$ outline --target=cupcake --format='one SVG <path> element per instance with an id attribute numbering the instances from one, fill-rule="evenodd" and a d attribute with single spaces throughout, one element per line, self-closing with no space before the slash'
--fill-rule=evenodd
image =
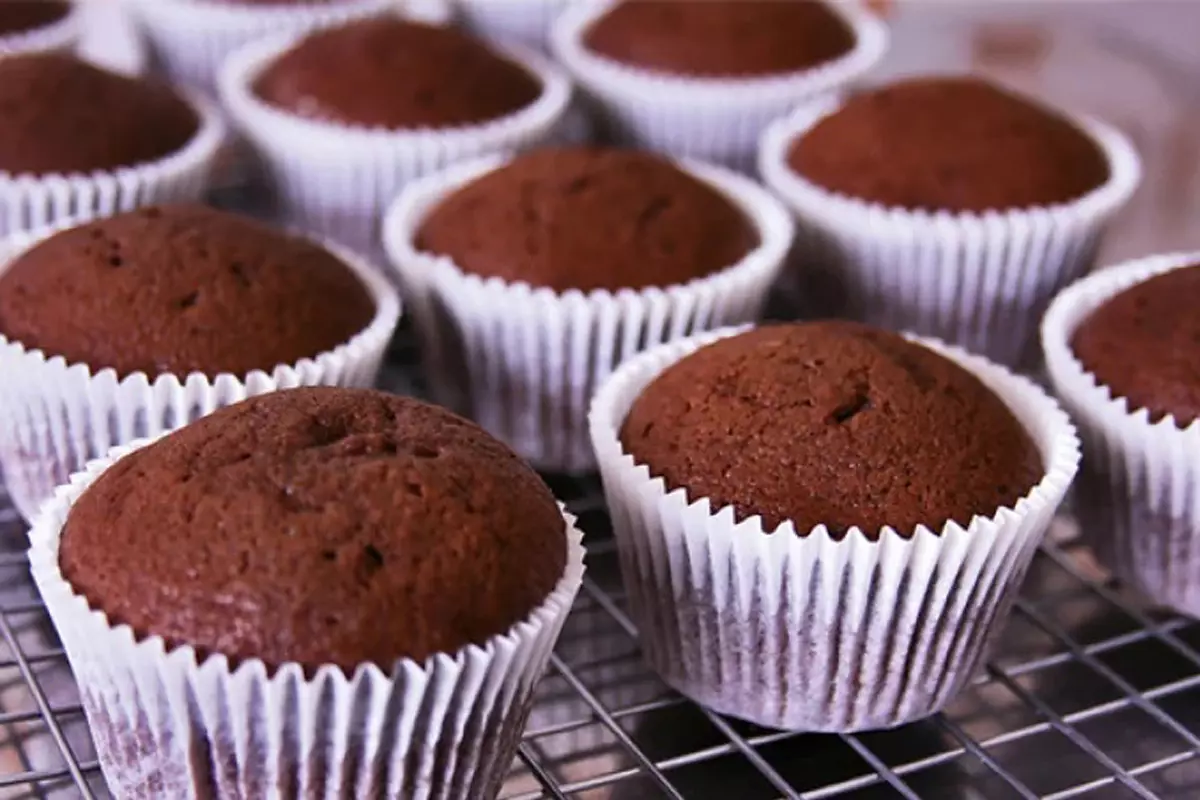
<path id="1" fill-rule="evenodd" d="M 230 58 L 222 72 L 221 92 L 230 113 L 262 156 L 279 193 L 284 212 L 296 223 L 362 249 L 378 246 L 379 216 L 407 181 L 456 161 L 535 146 L 554 133 L 571 97 L 569 83 L 549 61 L 522 50 L 495 50 L 457 31 L 386 17 L 351 24 L 301 37 L 274 38 L 249 45 Z"/>
<path id="2" fill-rule="evenodd" d="M 1078 466 L 1078 440 L 1066 415 L 1035 385 L 985 360 L 935 342 L 911 340 L 854 322 L 832 321 L 714 332 L 657 347 L 621 366 L 596 395 L 590 411 L 591 429 L 633 612 L 648 659 L 665 681 L 685 695 L 719 712 L 778 729 L 844 731 L 891 727 L 938 712 L 971 679 L 1018 591 L 1023 576 Z"/>
<path id="3" fill-rule="evenodd" d="M 354 256 L 274 231 L 251 220 L 200 206 L 148 207 L 96 222 L 12 238 L 0 246 L 0 389 L 0 460 L 15 507 L 29 520 L 54 488 L 90 459 L 103 455 L 111 446 L 172 429 L 250 395 L 300 385 L 372 385 L 385 348 L 399 317 L 399 303 L 391 287 Z"/>
<path id="4" fill-rule="evenodd" d="M 64 220 L 110 215 L 152 203 L 200 199 L 207 186 L 208 172 L 223 137 L 223 127 L 215 110 L 206 101 L 182 97 L 168 87 L 108 72 L 65 54 L 47 53 L 0 58 L 0 107 L 6 108 L 5 123 L 0 129 L 0 235 L 29 230 Z"/>
<path id="5" fill-rule="evenodd" d="M 31 533 L 30 567 L 74 671 L 105 779 L 116 797 L 494 797 L 513 759 L 535 687 L 584 573 L 581 534 L 534 472 L 484 431 L 438 407 L 374 391 L 321 387 L 278 392 L 241 402 L 145 446 L 120 447 L 79 474 L 48 503 Z"/>
<path id="6" fill-rule="evenodd" d="M 801 103 L 841 87 L 865 74 L 885 52 L 885 26 L 867 12 L 842 4 L 815 2 L 749 2 L 729 0 L 683 3 L 670 0 L 609 1 L 574 5 L 556 20 L 551 33 L 551 48 L 593 102 L 614 140 L 672 154 L 702 158 L 744 169 L 752 168 L 760 134 L 768 123 Z"/>
<path id="7" fill-rule="evenodd" d="M 1037 323 L 1054 293 L 1089 268 L 1108 222 L 1124 206 L 1140 179 L 1139 161 L 1129 142 L 1117 131 L 1094 120 L 1069 118 L 975 77 L 914 78 L 848 97 L 812 103 L 770 126 L 763 138 L 760 167 L 766 184 L 782 197 L 796 215 L 798 279 L 808 305 L 804 312 L 852 317 L 878 326 L 935 336 L 1011 366 L 1022 364 L 1035 344 Z"/>
<path id="8" fill-rule="evenodd" d="M 619 363 L 647 347 L 699 331 L 756 319 L 791 242 L 791 224 L 784 209 L 756 184 L 727 170 L 689 162 L 674 162 L 650 153 L 600 148 L 547 148 L 514 157 L 498 156 L 447 170 L 410 184 L 393 205 L 384 222 L 384 243 L 410 308 L 436 398 L 471 416 L 537 466 L 550 471 L 581 472 L 594 466 L 586 428 L 587 403 L 599 382 Z"/>
<path id="9" fill-rule="evenodd" d="M 1102 562 L 1122 581 L 1153 602 L 1192 616 L 1200 616 L 1200 395 L 1200 376 L 1195 355 L 1200 344 L 1200 320 L 1195 313 L 1200 299 L 1200 252 L 1149 257 L 1097 272 L 1071 286 L 1054 299 L 1041 327 L 1046 364 L 1055 389 L 1081 429 L 1085 455 L 1075 504 L 1084 534 L 1090 537 Z"/>
<path id="10" fill-rule="evenodd" d="M 128 0 L 160 68 L 173 81 L 207 92 L 215 91 L 218 70 L 226 56 L 244 44 L 271 34 L 298 33 L 392 11 L 396 8 L 396 0 Z"/>
<path id="11" fill-rule="evenodd" d="M 6 0 L 0 4 L 0 56 L 29 53 L 71 50 L 80 37 L 81 31 L 79 12 L 73 3 L 66 0 Z"/>

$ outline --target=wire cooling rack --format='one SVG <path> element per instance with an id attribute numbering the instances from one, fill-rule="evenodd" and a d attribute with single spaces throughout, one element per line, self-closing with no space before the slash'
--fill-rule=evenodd
<path id="1" fill-rule="evenodd" d="M 668 798 L 710 800 L 773 800 L 777 798 L 929 799 L 1026 798 L 1195 798 L 1200 790 L 1200 623 L 1146 611 L 1104 578 L 1068 520 L 1060 520 L 1032 566 L 1027 585 L 987 667 L 942 716 L 898 729 L 850 736 L 804 735 L 766 730 L 705 711 L 670 691 L 642 661 L 619 576 L 616 552 L 597 481 L 550 479 L 554 490 L 579 515 L 589 546 L 589 572 L 542 684 L 517 758 L 500 797 L 507 800 Z M 0 493 L 0 798 L 108 798 L 74 683 L 51 624 L 28 574 L 25 525 Z M 396 348 L 383 384 L 395 392 L 420 393 L 410 348 Z"/>

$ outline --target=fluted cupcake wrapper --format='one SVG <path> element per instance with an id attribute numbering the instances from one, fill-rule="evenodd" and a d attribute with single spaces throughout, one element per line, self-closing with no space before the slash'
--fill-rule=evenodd
<path id="1" fill-rule="evenodd" d="M 334 665 L 323 666 L 307 677 L 300 666 L 290 662 L 271 672 L 261 660 L 247 660 L 234 665 L 221 655 L 202 657 L 190 646 L 170 647 L 158 636 L 140 637 L 126 625 L 115 624 L 70 586 L 58 564 L 60 535 L 72 505 L 105 468 L 146 441 L 116 449 L 74 476 L 41 511 L 31 533 L 30 568 L 76 677 L 105 778 L 117 797 L 207 798 L 211 797 L 270 798 L 416 797 L 451 800 L 494 797 L 511 763 L 527 716 L 531 693 L 541 676 L 582 579 L 584 550 L 574 518 L 564 512 L 567 560 L 563 576 L 546 600 L 513 628 L 482 643 L 420 662 L 400 660 L 389 673 L 374 665 L 362 665 L 349 677 Z"/>
<path id="2" fill-rule="evenodd" d="M 200 200 L 208 188 L 210 173 L 227 130 L 214 103 L 190 94 L 187 98 L 199 116 L 199 128 L 183 148 L 160 159 L 139 165 L 89 173 L 36 175 L 0 172 L 0 236 L 34 230 L 68 219 L 78 220 L 109 216 L 151 204 Z"/>
<path id="3" fill-rule="evenodd" d="M 595 466 L 585 422 L 589 401 L 597 386 L 618 364 L 650 346 L 701 331 L 757 319 L 792 239 L 792 224 L 784 208 L 758 185 L 728 170 L 683 160 L 677 165 L 725 196 L 745 214 L 757 231 L 760 244 L 737 263 L 711 276 L 664 288 L 556 292 L 552 289 L 465 273 L 448 258 L 419 251 L 414 241 L 425 216 L 445 197 L 476 178 L 505 164 L 509 157 L 498 156 L 449 169 L 411 184 L 390 208 L 384 223 L 384 243 L 416 326 L 428 378 L 437 400 L 470 416 L 536 466 L 551 471 L 582 472 Z"/>
<path id="4" fill-rule="evenodd" d="M 393 130 L 353 126 L 304 118 L 273 107 L 258 98 L 251 88 L 258 74 L 298 40 L 294 34 L 252 43 L 234 53 L 221 69 L 220 94 L 232 117 L 264 161 L 289 222 L 372 254 L 379 246 L 379 222 L 386 207 L 409 181 L 453 163 L 491 154 L 524 150 L 554 138 L 571 100 L 570 82 L 552 62 L 515 44 L 497 47 L 498 51 L 525 67 L 542 84 L 542 94 L 532 104 L 510 115 L 481 124 L 443 129 Z"/>
<path id="5" fill-rule="evenodd" d="M 1193 616 L 1200 616 L 1200 420 L 1181 429 L 1170 415 L 1154 423 L 1146 409 L 1131 409 L 1125 398 L 1114 396 L 1075 356 L 1069 341 L 1077 327 L 1109 298 L 1154 276 L 1200 262 L 1200 252 L 1151 256 L 1100 271 L 1070 286 L 1054 300 L 1042 324 L 1042 342 L 1047 368 L 1053 387 L 1079 427 L 1084 448 L 1084 459 L 1076 495 L 1076 508 L 1084 535 L 1093 543 L 1102 562 L 1124 582 L 1154 602 Z"/>
<path id="6" fill-rule="evenodd" d="M 801 282 L 828 280 L 837 295 L 827 307 L 810 310 L 848 316 L 882 327 L 936 337 L 1014 367 L 1036 352 L 1037 325 L 1054 294 L 1091 267 L 1107 223 L 1125 205 L 1142 176 L 1139 159 L 1130 142 L 1117 130 L 1095 120 L 1077 119 L 1078 129 L 1093 140 L 1107 159 L 1109 180 L 1080 199 L 1059 205 L 981 214 L 915 211 L 864 202 L 820 188 L 794 172 L 786 162 L 791 143 L 840 107 L 841 100 L 828 98 L 808 104 L 770 126 L 763 135 L 759 168 L 765 182 L 791 209 L 797 220 L 796 264 Z"/>
<path id="7" fill-rule="evenodd" d="M 589 420 L 632 610 L 648 660 L 669 684 L 694 700 L 717 711 L 775 728 L 814 731 L 846 731 L 891 727 L 938 712 L 968 682 L 986 654 L 987 645 L 1005 619 L 1028 566 L 1078 467 L 1079 449 L 1075 431 L 1065 413 L 1036 385 L 985 360 L 931 340 L 918 340 L 966 368 L 1003 399 L 1034 440 L 1046 465 L 1045 477 L 1020 500 L 988 517 L 975 517 L 965 528 L 952 521 L 936 532 L 922 526 L 909 538 L 885 527 L 874 542 L 856 528 L 837 540 L 822 525 L 798 535 L 790 522 L 765 532 L 758 516 L 736 523 L 732 507 L 712 509 L 707 498 L 689 498 L 684 488 L 672 491 L 623 450 L 618 432 L 633 401 L 654 377 L 700 347 L 743 329 L 727 329 L 664 345 L 623 365 L 595 396 Z"/>
<path id="8" fill-rule="evenodd" d="M 71 5 L 67 15 L 53 23 L 30 30 L 0 35 L 0 57 L 27 53 L 71 51 L 77 44 L 83 32 L 82 10 L 79 6 L 80 0 L 71 0 Z"/>
<path id="9" fill-rule="evenodd" d="M 460 17 L 470 31 L 481 38 L 497 41 L 517 41 L 540 50 L 545 50 L 550 29 L 555 19 L 567 6 L 567 0 L 457 0 L 457 10 Z"/>
<path id="10" fill-rule="evenodd" d="M 698 78 L 630 67 L 589 51 L 582 42 L 588 28 L 617 1 L 573 3 L 553 24 L 550 35 L 550 48 L 593 102 L 595 110 L 607 125 L 609 135 L 625 143 L 670 154 L 710 160 L 745 171 L 753 169 L 760 135 L 768 124 L 804 102 L 834 91 L 863 76 L 878 62 L 887 48 L 887 27 L 868 11 L 843 3 L 829 4 L 854 30 L 856 44 L 849 53 L 812 69 L 762 78 Z"/>
<path id="11" fill-rule="evenodd" d="M 398 321 L 401 307 L 395 291 L 379 274 L 379 270 L 351 253 L 326 245 L 358 275 L 374 300 L 376 312 L 369 325 L 340 347 L 290 365 L 279 365 L 269 372 L 257 370 L 246 375 L 221 374 L 211 377 L 196 372 L 185 376 L 133 373 L 122 378 L 111 368 L 97 369 L 31 349 L 0 334 L 0 465 L 14 507 L 28 520 L 32 520 L 40 505 L 72 474 L 116 445 L 177 428 L 213 411 L 251 396 L 281 389 L 312 385 L 373 386 L 386 348 Z M 0 275 L 22 251 L 56 231 L 72 227 L 74 223 L 64 223 L 52 229 L 14 236 L 0 244 Z"/>

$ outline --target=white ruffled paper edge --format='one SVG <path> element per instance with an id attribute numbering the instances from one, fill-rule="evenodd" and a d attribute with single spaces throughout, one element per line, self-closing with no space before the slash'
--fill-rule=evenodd
<path id="1" fill-rule="evenodd" d="M 48 25 L 21 32 L 0 36 L 0 57 L 12 55 L 43 52 L 72 51 L 83 33 L 83 14 L 79 4 L 82 0 L 69 0 L 70 8 L 64 17 Z"/>
<path id="2" fill-rule="evenodd" d="M 384 223 L 384 245 L 407 302 L 422 349 L 426 372 L 437 400 L 471 417 L 540 469 L 568 473 L 585 472 L 595 467 L 585 420 L 593 391 L 620 362 L 649 347 L 701 331 L 756 320 L 792 243 L 792 222 L 783 206 L 753 181 L 720 167 L 680 159 L 676 165 L 728 198 L 754 224 L 760 243 L 739 262 L 715 274 L 680 285 L 638 290 L 564 292 L 465 273 L 446 257 L 419 251 L 414 240 L 427 214 L 447 196 L 482 175 L 507 164 L 511 157 L 495 156 L 439 172 L 410 184 L 388 211 Z"/>
<path id="3" fill-rule="evenodd" d="M 68 219 L 77 222 L 92 218 L 110 216 L 147 205 L 200 200 L 208 188 L 213 165 L 225 137 L 226 127 L 219 111 L 212 102 L 198 95 L 185 93 L 185 97 L 198 116 L 198 129 L 182 148 L 158 160 L 112 170 L 84 173 L 36 175 L 0 172 L 0 237 L 41 229 Z"/>
<path id="4" fill-rule="evenodd" d="M 369 253 L 379 247 L 379 221 L 385 209 L 407 182 L 453 163 L 495 153 L 515 152 L 539 145 L 556 135 L 571 98 L 571 85 L 560 69 L 547 59 L 517 45 L 497 46 L 497 53 L 521 65 L 540 82 L 544 90 L 536 101 L 515 113 L 482 124 L 441 129 L 433 128 L 405 130 L 359 127 L 304 118 L 273 107 L 256 96 L 252 87 L 258 75 L 300 38 L 294 34 L 257 41 L 235 52 L 225 63 L 220 74 L 220 94 L 233 119 L 264 160 L 291 223 Z"/>
<path id="5" fill-rule="evenodd" d="M 75 675 L 106 781 L 117 796 L 324 797 L 379 797 L 480 798 L 494 796 L 506 775 L 519 742 L 534 691 L 582 581 L 585 551 L 573 516 L 564 511 L 567 558 L 563 576 L 545 602 L 505 633 L 450 654 L 437 654 L 423 663 L 401 659 L 389 674 L 372 664 L 360 666 L 349 678 L 337 666 L 325 665 L 308 678 L 298 664 L 287 663 L 270 675 L 262 660 L 248 660 L 233 667 L 224 655 L 201 658 L 191 646 L 168 647 L 160 637 L 139 638 L 127 625 L 113 625 L 63 578 L 58 561 L 61 530 L 75 501 L 114 461 L 149 442 L 145 440 L 117 449 L 73 476 L 39 515 L 31 532 L 30 567 Z"/>
<path id="6" fill-rule="evenodd" d="M 587 29 L 617 1 L 575 3 L 560 15 L 551 28 L 550 47 L 578 84 L 592 99 L 611 130 L 607 132 L 619 141 L 670 154 L 706 159 L 746 171 L 754 167 L 760 134 L 768 124 L 801 103 L 839 89 L 863 76 L 878 63 L 887 49 L 887 27 L 872 13 L 848 3 L 830 3 L 830 8 L 841 15 L 854 32 L 856 45 L 849 53 L 827 63 L 801 72 L 758 78 L 698 78 L 630 67 L 588 51 L 582 41 Z"/>
<path id="7" fill-rule="evenodd" d="M 707 498 L 689 500 L 685 489 L 671 491 L 622 449 L 618 432 L 635 398 L 662 371 L 706 344 L 747 330 L 739 327 L 709 333 L 659 347 L 623 365 L 599 391 L 591 407 L 590 424 L 632 610 L 648 660 L 670 686 L 703 705 L 768 727 L 807 731 L 848 731 L 891 727 L 938 712 L 968 682 L 986 654 L 989 641 L 1003 623 L 1026 570 L 1078 467 L 1079 445 L 1074 427 L 1055 401 L 1029 381 L 981 358 L 931 340 L 917 339 L 967 369 L 1001 397 L 1032 436 L 1047 466 L 1045 477 L 1011 508 L 1002 508 L 992 517 L 975 517 L 965 529 L 953 521 L 936 533 L 923 526 L 908 538 L 887 527 L 874 542 L 856 528 L 837 540 L 822 525 L 799 536 L 790 521 L 767 533 L 759 516 L 736 523 L 732 507 L 713 510 Z"/>
<path id="8" fill-rule="evenodd" d="M 1126 400 L 1099 383 L 1076 357 L 1069 343 L 1077 327 L 1110 298 L 1156 275 L 1200 263 L 1200 252 L 1157 255 L 1104 269 L 1078 281 L 1055 298 L 1041 325 L 1042 344 L 1051 383 L 1080 428 L 1085 454 L 1077 494 L 1076 508 L 1084 535 L 1092 539 L 1102 562 L 1126 583 L 1152 601 L 1192 616 L 1200 616 L 1200 419 L 1181 429 L 1171 415 L 1152 423 L 1147 409 L 1131 409 Z"/>
<path id="9" fill-rule="evenodd" d="M 769 126 L 762 138 L 759 169 L 766 185 L 785 201 L 797 218 L 796 264 L 810 278 L 824 274 L 844 296 L 814 313 L 852 317 L 890 330 L 911 331 L 953 343 L 1009 366 L 1019 366 L 1036 352 L 1037 326 L 1052 296 L 1091 267 L 1107 223 L 1124 207 L 1141 179 L 1141 163 L 1130 141 L 1115 128 L 1090 118 L 1072 118 L 1078 128 L 1095 142 L 1108 161 L 1108 182 L 1077 200 L 1053 206 L 978 214 L 916 211 L 864 202 L 825 190 L 794 172 L 786 161 L 791 143 L 841 106 L 841 99 L 829 98 L 805 106 Z"/>
<path id="10" fill-rule="evenodd" d="M 280 389 L 314 385 L 371 386 L 376 380 L 386 348 L 400 317 L 401 305 L 394 288 L 379 275 L 379 269 L 343 248 L 322 243 L 357 275 L 375 302 L 375 316 L 365 328 L 340 347 L 289 365 L 279 365 L 269 372 L 258 370 L 239 376 L 223 373 L 212 378 L 196 372 L 182 378 L 169 374 L 151 376 L 139 371 L 120 379 L 113 369 L 92 370 L 89 366 L 27 348 L 0 333 L 0 462 L 12 504 L 25 519 L 32 520 L 38 509 L 58 485 L 92 459 L 103 456 L 111 447 L 180 427 L 219 408 L 252 396 Z M 0 243 L 0 275 L 23 251 L 56 232 L 76 226 L 72 220 L 34 233 L 17 235 Z"/>
<path id="11" fill-rule="evenodd" d="M 161 67 L 172 81 L 192 86 L 201 91 L 213 92 L 219 68 L 226 57 L 241 46 L 267 35 L 285 32 L 304 32 L 361 18 L 394 12 L 397 8 L 396 0 L 342 0 L 336 3 L 306 4 L 251 5 L 216 0 L 125 0 L 126 5 L 132 10 Z"/>
<path id="12" fill-rule="evenodd" d="M 516 41 L 545 52 L 551 25 L 568 5 L 568 0 L 457 0 L 456 5 L 458 15 L 468 30 L 479 37 L 494 41 Z"/>

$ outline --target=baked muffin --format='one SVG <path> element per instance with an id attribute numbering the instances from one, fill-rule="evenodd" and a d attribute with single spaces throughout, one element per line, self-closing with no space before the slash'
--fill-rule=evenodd
<path id="1" fill-rule="evenodd" d="M 591 430 L 634 614 L 648 659 L 668 684 L 705 706 L 770 727 L 837 732 L 892 727 L 939 711 L 972 679 L 1076 470 L 1080 453 L 1067 416 L 1036 385 L 976 356 L 855 323 L 834 321 L 717 331 L 660 346 L 621 365 L 595 396 L 590 411 Z"/>
<path id="2" fill-rule="evenodd" d="M 42 52 L 69 51 L 79 38 L 80 30 L 78 15 L 72 3 L 65 0 L 7 0 L 0 4 L 0 55 L 10 55 Z"/>
<path id="3" fill-rule="evenodd" d="M 307 388 L 264 395 L 239 403 L 94 469 L 50 510 L 34 535 L 37 579 L 72 656 L 91 664 L 90 653 L 106 652 L 105 667 L 80 670 L 85 706 L 108 784 L 124 797 L 155 790 L 187 795 L 207 787 L 289 784 L 296 794 L 406 795 L 418 789 L 490 797 L 508 770 L 535 684 L 578 586 L 583 567 L 579 533 L 538 476 L 512 452 L 475 426 L 434 405 L 368 390 Z M 231 759 L 230 728 L 265 744 L 252 755 Z M 221 689 L 186 698 L 167 687 L 198 681 Z M 292 760 L 286 742 L 318 740 L 328 744 Z M 404 719 L 412 719 L 420 735 L 387 736 Z M 331 724 L 336 707 L 350 714 L 342 724 Z M 237 685 L 247 702 L 227 702 Z M 452 694 L 457 702 L 448 705 L 428 699 Z M 442 754 L 448 750 L 458 756 L 448 768 Z"/>
<path id="4" fill-rule="evenodd" d="M 1200 510 L 1194 489 L 1200 482 L 1200 374 L 1195 359 L 1200 333 L 1194 309 L 1200 300 L 1200 253 L 1185 253 L 1141 259 L 1098 271 L 1076 283 L 1056 297 L 1042 324 L 1042 342 L 1051 382 L 1080 427 L 1085 450 L 1075 506 L 1085 535 L 1089 537 L 1100 559 L 1120 580 L 1155 603 L 1191 615 L 1200 614 Z"/>
<path id="5" fill-rule="evenodd" d="M 110 446 L 172 428 L 251 394 L 304 384 L 370 385 L 400 312 L 394 290 L 355 257 L 274 230 L 252 220 L 201 206 L 177 205 L 151 207 L 45 234 L 5 255 L 0 264 L 0 370 L 15 377 L 0 389 L 0 422 L 6 435 L 0 457 L 17 508 L 26 516 L 88 458 L 99 456 Z"/>
<path id="6" fill-rule="evenodd" d="M 571 8 L 556 21 L 550 39 L 555 53 L 598 108 L 612 138 L 669 154 L 701 157 L 745 169 L 753 166 L 758 136 L 766 125 L 800 103 L 843 87 L 869 70 L 885 50 L 886 33 L 881 23 L 868 12 L 839 4 L 801 0 L 789 2 L 730 0 L 684 3 L 667 0 L 614 0 Z"/>
<path id="7" fill-rule="evenodd" d="M 270 39 L 247 46 L 228 60 L 222 73 L 222 99 L 265 162 L 289 218 L 304 229 L 315 230 L 364 251 L 378 246 L 379 216 L 407 181 L 453 162 L 493 152 L 519 151 L 541 143 L 555 133 L 571 95 L 568 81 L 545 59 L 520 50 L 497 49 L 458 31 L 385 15 L 332 27 L 305 35 Z"/>
<path id="8" fill-rule="evenodd" d="M 791 241 L 787 213 L 761 188 L 727 170 L 671 160 L 646 152 L 584 147 L 543 149 L 511 158 L 493 159 L 437 174 L 401 193 L 385 222 L 384 241 L 405 296 L 409 298 L 430 381 L 438 400 L 471 416 L 537 466 L 550 471 L 580 472 L 594 466 L 586 434 L 586 405 L 597 384 L 618 362 L 647 347 L 697 330 L 756 319 Z"/>
<path id="9" fill-rule="evenodd" d="M 1056 290 L 1088 269 L 1107 223 L 1127 201 L 1141 176 L 1138 159 L 1127 140 L 1112 128 L 1092 120 L 1072 118 L 979 78 L 952 75 L 918 77 L 810 105 L 773 124 L 763 138 L 760 169 L 766 183 L 780 195 L 796 216 L 802 244 L 795 259 L 805 270 L 795 277 L 797 295 L 808 299 L 801 313 L 850 317 L 883 327 L 936 336 L 1009 365 L 1027 365 L 1039 318 Z"/>

